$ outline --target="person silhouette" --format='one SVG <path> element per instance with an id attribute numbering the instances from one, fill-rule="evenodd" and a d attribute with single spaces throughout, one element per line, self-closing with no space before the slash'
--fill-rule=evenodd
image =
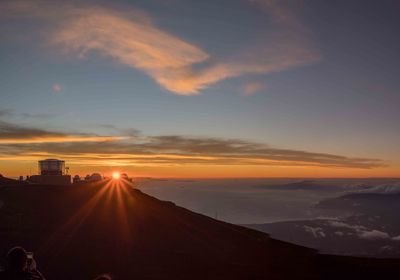
<path id="1" fill-rule="evenodd" d="M 9 250 L 6 257 L 6 265 L 4 270 L 0 272 L 0 280 L 45 280 L 42 274 L 37 270 L 36 266 L 36 262 L 33 258 L 33 254 L 28 252 L 23 248 L 18 246 Z"/>

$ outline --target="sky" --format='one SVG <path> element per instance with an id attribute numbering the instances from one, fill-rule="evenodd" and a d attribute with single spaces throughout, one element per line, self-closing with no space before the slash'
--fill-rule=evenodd
<path id="1" fill-rule="evenodd" d="M 398 1 L 234 0 L 202 1 L 174 0 L 118 1 L 14 1 L 2 0 L 0 8 L 0 173 L 9 176 L 36 174 L 37 160 L 48 158 L 64 158 L 72 174 L 84 175 L 96 171 L 108 174 L 114 170 L 121 170 L 135 176 L 170 177 L 400 177 L 400 120 L 399 48 L 400 5 Z"/>

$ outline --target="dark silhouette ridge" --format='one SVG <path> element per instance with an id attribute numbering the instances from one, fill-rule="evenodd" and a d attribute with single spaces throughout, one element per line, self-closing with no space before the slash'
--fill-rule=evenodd
<path id="1" fill-rule="evenodd" d="M 293 279 L 380 279 L 396 279 L 400 271 L 400 260 L 380 260 L 319 255 L 315 250 L 272 239 L 267 234 L 243 227 L 223 222 L 195 213 L 169 202 L 161 201 L 132 188 L 129 184 L 111 180 L 76 186 L 28 186 L 0 187 L 0 199 L 3 203 L 0 209 L 0 253 L 5 254 L 11 246 L 20 245 L 33 252 L 40 264 L 40 269 L 47 279 L 92 279 L 102 273 L 110 273 L 116 279 Z"/>
<path id="2" fill-rule="evenodd" d="M 9 186 L 22 185 L 26 185 L 29 184 L 25 181 L 23 181 L 15 180 L 10 178 L 4 177 L 4 176 L 0 174 L 0 186 Z"/>

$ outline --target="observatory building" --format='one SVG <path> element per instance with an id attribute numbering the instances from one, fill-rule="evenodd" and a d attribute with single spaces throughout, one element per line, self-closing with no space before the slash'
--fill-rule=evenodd
<path id="1" fill-rule="evenodd" d="M 65 161 L 56 159 L 48 159 L 44 160 L 39 160 L 38 165 L 39 175 L 30 176 L 29 182 L 37 184 L 54 185 L 67 185 L 71 184 L 71 176 L 65 173 L 68 168 L 65 167 Z"/>

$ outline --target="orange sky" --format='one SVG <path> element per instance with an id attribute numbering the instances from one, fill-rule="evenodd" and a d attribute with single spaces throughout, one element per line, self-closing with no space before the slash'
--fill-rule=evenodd
<path id="1" fill-rule="evenodd" d="M 113 165 L 111 162 L 109 166 L 103 165 L 96 165 L 96 162 L 92 162 L 92 165 L 75 163 L 70 163 L 66 160 L 66 165 L 70 167 L 70 174 L 74 175 L 78 174 L 82 176 L 95 172 L 99 172 L 108 177 L 114 171 L 127 172 L 130 176 L 145 177 L 160 177 L 183 178 L 219 178 L 272 177 L 296 177 L 300 178 L 309 177 L 321 178 L 338 177 L 349 178 L 374 177 L 400 177 L 399 167 L 389 167 L 370 169 L 344 168 L 308 167 L 250 166 L 252 165 L 196 165 L 153 165 L 149 166 L 139 165 L 135 166 Z M 37 174 L 37 162 L 32 160 L 22 160 L 8 161 L 0 160 L 0 167 L 1 173 L 5 176 L 16 177 L 20 175 Z"/>

